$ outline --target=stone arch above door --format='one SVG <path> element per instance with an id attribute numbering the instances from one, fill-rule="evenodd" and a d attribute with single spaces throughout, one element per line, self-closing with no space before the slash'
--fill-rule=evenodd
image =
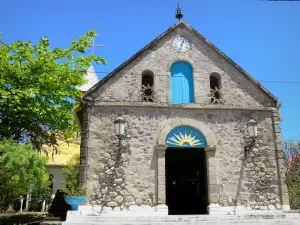
<path id="1" fill-rule="evenodd" d="M 158 136 L 157 143 L 157 147 L 159 148 L 166 149 L 166 143 L 165 143 L 167 135 L 175 128 L 181 126 L 189 126 L 194 128 L 198 130 L 203 134 L 205 138 L 207 143 L 206 150 L 215 150 L 216 148 L 216 139 L 213 133 L 206 125 L 199 121 L 191 119 L 175 119 L 177 120 L 173 120 L 163 128 L 160 132 Z"/>
<path id="2" fill-rule="evenodd" d="M 198 130 L 202 133 L 206 140 L 206 147 L 204 148 L 206 152 L 207 162 L 207 182 L 208 190 L 209 204 L 213 204 L 218 203 L 219 193 L 219 185 L 217 175 L 217 163 L 215 157 L 216 143 L 216 139 L 213 133 L 206 125 L 199 121 L 191 119 L 177 119 L 173 120 L 162 129 L 158 136 L 156 149 L 157 157 L 157 168 L 156 197 L 156 201 L 158 205 L 164 205 L 166 202 L 166 197 L 165 174 L 165 151 L 167 147 L 166 143 L 166 139 L 168 135 L 174 128 L 182 126 L 189 126 L 194 128 Z"/>

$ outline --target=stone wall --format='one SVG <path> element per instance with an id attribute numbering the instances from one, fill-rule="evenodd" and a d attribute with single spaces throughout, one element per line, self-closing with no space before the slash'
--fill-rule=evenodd
<path id="1" fill-rule="evenodd" d="M 88 134 L 84 133 L 88 139 L 86 148 L 82 148 L 82 155 L 86 157 L 88 166 L 82 172 L 82 177 L 86 177 L 84 183 L 89 190 L 89 204 L 98 205 L 104 205 L 112 207 L 128 207 L 134 205 L 147 205 L 152 206 L 157 203 L 156 176 L 157 169 L 156 162 L 156 153 L 155 149 L 159 132 L 172 121 L 180 118 L 193 119 L 205 123 L 215 135 L 217 142 L 215 157 L 217 180 L 218 185 L 211 191 L 215 192 L 215 199 L 211 199 L 210 202 L 225 206 L 241 205 L 255 209 L 272 209 L 279 208 L 281 204 L 281 192 L 286 187 L 278 177 L 276 156 L 281 150 L 275 139 L 280 138 L 280 132 L 274 134 L 273 111 L 267 111 L 212 109 L 193 109 L 146 107 L 104 107 L 94 106 L 90 109 Z M 246 141 L 246 123 L 251 117 L 258 122 L 258 139 L 248 153 L 248 157 L 244 161 L 244 149 Z M 126 137 L 120 146 L 122 154 L 118 154 L 119 144 L 114 132 L 113 120 L 121 114 L 127 122 Z"/>
<path id="2" fill-rule="evenodd" d="M 208 45 L 205 41 L 201 39 L 194 33 L 184 27 L 178 27 L 158 41 L 131 62 L 116 73 L 113 77 L 92 93 L 92 98 L 99 102 L 135 102 L 139 101 L 138 93 L 141 87 L 141 76 L 143 71 L 148 70 L 154 72 L 154 88 L 157 95 L 155 102 L 166 103 L 171 103 L 170 79 L 171 75 L 170 70 L 172 64 L 177 61 L 187 61 L 193 66 L 195 104 L 206 105 L 210 104 L 210 91 L 209 78 L 210 74 L 215 72 L 220 75 L 222 96 L 225 105 L 238 107 L 261 106 L 275 106 L 275 102 L 253 82 L 243 74 L 232 64 Z M 191 50 L 183 54 L 179 54 L 172 49 L 172 39 L 178 35 L 184 35 L 191 41 Z"/>

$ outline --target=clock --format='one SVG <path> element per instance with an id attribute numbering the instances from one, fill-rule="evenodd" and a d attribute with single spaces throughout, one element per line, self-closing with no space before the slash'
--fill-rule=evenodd
<path id="1" fill-rule="evenodd" d="M 180 53 L 184 53 L 187 52 L 190 48 L 191 47 L 190 43 L 188 39 L 182 36 L 178 36 L 173 39 L 173 49 L 178 52 Z"/>

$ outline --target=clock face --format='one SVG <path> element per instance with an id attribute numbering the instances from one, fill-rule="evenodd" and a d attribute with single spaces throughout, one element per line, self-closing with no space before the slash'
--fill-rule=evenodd
<path id="1" fill-rule="evenodd" d="M 190 43 L 188 39 L 182 36 L 179 36 L 173 39 L 173 46 L 174 50 L 178 52 L 183 53 L 187 52 L 190 48 Z"/>

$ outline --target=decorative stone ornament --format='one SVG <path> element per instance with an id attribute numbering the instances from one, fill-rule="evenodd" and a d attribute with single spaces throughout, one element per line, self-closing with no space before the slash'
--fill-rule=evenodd
<path id="1" fill-rule="evenodd" d="M 124 136 L 125 129 L 125 125 L 126 121 L 121 117 L 118 117 L 114 122 L 115 132 L 118 138 L 122 138 L 120 137 Z"/>
<path id="2" fill-rule="evenodd" d="M 255 120 L 252 119 L 251 118 L 247 124 L 248 133 L 250 137 L 253 137 L 251 138 L 257 137 L 257 124 Z"/>

